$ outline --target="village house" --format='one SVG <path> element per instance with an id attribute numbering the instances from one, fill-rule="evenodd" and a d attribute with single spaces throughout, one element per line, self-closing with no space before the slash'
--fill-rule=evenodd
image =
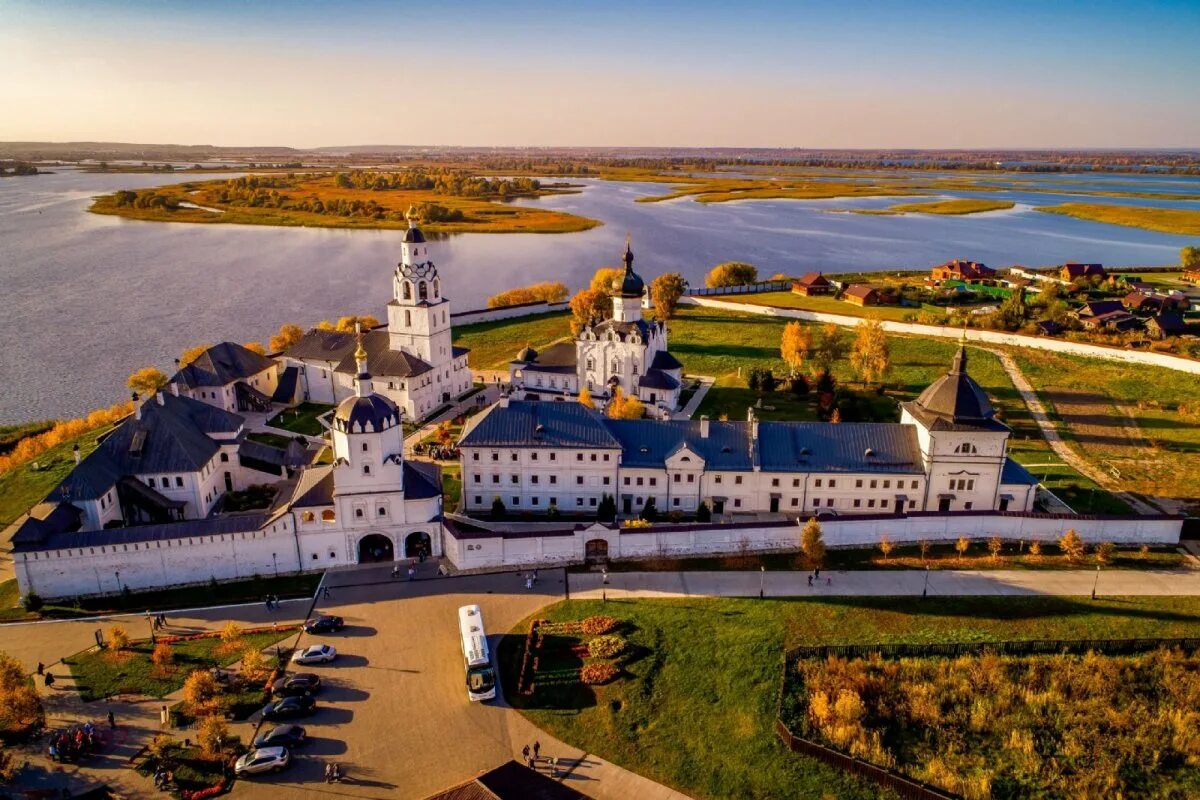
<path id="1" fill-rule="evenodd" d="M 831 282 L 818 272 L 810 272 L 792 281 L 792 292 L 805 296 L 831 295 L 835 288 Z"/>
<path id="2" fill-rule="evenodd" d="M 883 294 L 880 290 L 867 284 L 851 284 L 842 293 L 843 300 L 857 306 L 869 306 L 886 304 L 894 301 L 892 296 Z"/>
<path id="3" fill-rule="evenodd" d="M 1154 338 L 1161 339 L 1172 336 L 1181 336 L 1193 333 L 1182 314 L 1177 311 L 1164 311 L 1146 320 L 1145 327 L 1148 334 Z"/>
<path id="4" fill-rule="evenodd" d="M 960 280 L 966 282 L 978 280 L 993 279 L 997 271 L 978 262 L 955 259 L 932 268 L 931 273 L 932 280 L 939 282 L 945 280 Z"/>
<path id="5" fill-rule="evenodd" d="M 1097 263 L 1087 263 L 1067 262 L 1059 268 L 1060 275 L 1063 280 L 1069 283 L 1081 278 L 1105 278 L 1107 274 L 1103 266 Z"/>

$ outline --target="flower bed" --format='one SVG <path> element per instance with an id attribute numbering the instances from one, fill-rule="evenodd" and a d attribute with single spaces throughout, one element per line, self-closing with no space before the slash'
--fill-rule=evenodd
<path id="1" fill-rule="evenodd" d="M 517 680 L 517 694 L 531 697 L 536 690 L 540 670 L 543 684 L 549 682 L 554 684 L 581 683 L 589 685 L 599 685 L 610 682 L 620 674 L 620 668 L 606 661 L 617 658 L 627 650 L 627 644 L 623 637 L 606 632 L 617 629 L 620 621 L 608 616 L 593 616 L 581 621 L 550 622 L 540 619 L 533 620 L 525 639 Z"/>
<path id="2" fill-rule="evenodd" d="M 580 671 L 580 681 L 586 685 L 601 685 L 609 683 L 617 677 L 619 670 L 612 664 L 605 662 L 596 662 L 584 666 Z"/>

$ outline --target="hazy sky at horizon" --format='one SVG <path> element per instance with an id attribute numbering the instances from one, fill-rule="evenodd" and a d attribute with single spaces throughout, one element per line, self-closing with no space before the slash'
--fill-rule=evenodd
<path id="1" fill-rule="evenodd" d="M 1200 0 L 1173 2 L 811 2 L 471 3 L 196 2 L 0 0 L 0 140 L 90 140 L 192 144 L 321 146 L 369 144 L 815 147 L 1200 147 Z"/>

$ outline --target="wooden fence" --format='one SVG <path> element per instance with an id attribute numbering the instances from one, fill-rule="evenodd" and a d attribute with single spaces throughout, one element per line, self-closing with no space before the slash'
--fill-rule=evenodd
<path id="1" fill-rule="evenodd" d="M 844 754 L 807 739 L 794 735 L 780 718 L 776 720 L 776 732 L 786 747 L 792 752 L 809 756 L 849 773 L 865 778 L 895 793 L 905 800 L 951 800 L 957 797 L 893 771 Z"/>

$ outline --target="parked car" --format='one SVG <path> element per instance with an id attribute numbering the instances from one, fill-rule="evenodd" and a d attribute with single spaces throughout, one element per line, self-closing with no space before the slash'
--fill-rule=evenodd
<path id="1" fill-rule="evenodd" d="M 287 747 L 267 747 L 253 750 L 245 754 L 236 761 L 234 769 L 236 775 L 251 774 L 282 770 L 290 763 L 290 755 Z"/>
<path id="2" fill-rule="evenodd" d="M 323 615 L 306 621 L 303 626 L 305 631 L 310 634 L 335 632 L 342 630 L 345 626 L 344 620 L 341 616 Z"/>
<path id="3" fill-rule="evenodd" d="M 276 696 L 282 697 L 289 696 L 309 696 L 316 693 L 320 689 L 321 683 L 320 677 L 312 673 L 295 673 L 278 679 L 272 685 L 272 693 Z"/>
<path id="4" fill-rule="evenodd" d="M 292 662 L 299 664 L 306 664 L 325 663 L 333 661 L 337 655 L 336 649 L 333 646 L 325 644 L 319 644 L 310 646 L 295 652 L 291 657 Z"/>
<path id="5" fill-rule="evenodd" d="M 272 727 L 256 737 L 253 743 L 254 747 L 259 748 L 281 747 L 292 748 L 302 745 L 306 739 L 306 731 L 304 727 L 293 724 L 285 724 Z"/>
<path id="6" fill-rule="evenodd" d="M 307 716 L 315 712 L 315 701 L 310 697 L 293 696 L 282 698 L 269 703 L 262 709 L 262 719 L 267 720 L 279 720 Z"/>

